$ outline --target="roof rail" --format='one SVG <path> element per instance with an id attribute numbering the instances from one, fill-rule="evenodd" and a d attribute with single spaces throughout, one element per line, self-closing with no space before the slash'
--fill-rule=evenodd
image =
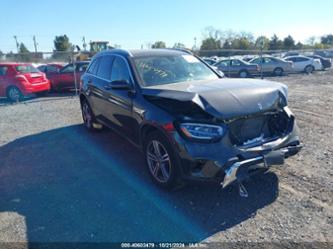
<path id="1" fill-rule="evenodd" d="M 192 51 L 188 49 L 176 48 L 165 48 L 169 50 L 174 50 L 184 52 L 188 54 L 189 54 L 193 55 Z"/>

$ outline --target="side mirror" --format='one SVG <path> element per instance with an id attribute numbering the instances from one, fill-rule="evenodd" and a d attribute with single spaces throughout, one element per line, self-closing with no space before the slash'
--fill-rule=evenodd
<path id="1" fill-rule="evenodd" d="M 107 85 L 108 90 L 109 89 L 122 90 L 131 90 L 131 88 L 130 84 L 128 80 L 116 80 L 111 82 Z"/>

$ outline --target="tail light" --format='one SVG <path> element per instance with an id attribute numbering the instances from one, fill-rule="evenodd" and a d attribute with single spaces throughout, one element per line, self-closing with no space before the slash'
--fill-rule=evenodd
<path id="1" fill-rule="evenodd" d="M 29 83 L 29 82 L 25 76 L 23 75 L 19 75 L 21 74 L 17 75 L 16 74 L 15 78 L 22 83 Z"/>

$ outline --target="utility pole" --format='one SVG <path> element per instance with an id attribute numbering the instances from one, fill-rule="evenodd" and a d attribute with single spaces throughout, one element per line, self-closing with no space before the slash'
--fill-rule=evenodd
<path id="1" fill-rule="evenodd" d="M 194 37 L 194 49 L 196 52 L 197 48 L 197 39 L 198 38 Z"/>
<path id="2" fill-rule="evenodd" d="M 86 50 L 87 45 L 86 42 L 84 35 L 82 39 L 83 44 L 83 48 L 85 52 Z"/>
<path id="3" fill-rule="evenodd" d="M 36 42 L 36 38 L 34 34 L 33 39 L 35 52 L 37 55 L 37 49 L 38 43 Z"/>
<path id="4" fill-rule="evenodd" d="M 19 44 L 17 40 L 17 36 L 16 35 L 12 36 L 14 37 L 16 43 L 17 53 L 19 53 Z"/>

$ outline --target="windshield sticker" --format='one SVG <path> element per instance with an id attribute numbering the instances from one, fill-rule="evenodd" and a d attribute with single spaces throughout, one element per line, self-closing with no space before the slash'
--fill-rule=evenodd
<path id="1" fill-rule="evenodd" d="M 198 63 L 199 61 L 197 58 L 191 55 L 182 55 L 182 56 L 187 62 L 192 63 Z"/>

